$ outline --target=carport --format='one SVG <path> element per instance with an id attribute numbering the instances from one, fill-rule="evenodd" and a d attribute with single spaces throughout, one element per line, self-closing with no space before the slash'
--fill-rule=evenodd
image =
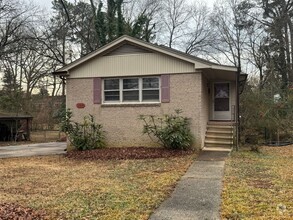
<path id="1" fill-rule="evenodd" d="M 6 113 L 0 112 L 0 141 L 9 141 L 26 140 L 30 140 L 30 130 L 31 124 L 33 117 L 29 115 L 16 113 Z"/>

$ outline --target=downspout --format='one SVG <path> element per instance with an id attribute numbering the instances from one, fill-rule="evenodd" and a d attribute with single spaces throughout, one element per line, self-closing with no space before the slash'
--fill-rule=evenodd
<path id="1" fill-rule="evenodd" d="M 60 78 L 62 81 L 62 96 L 65 96 L 65 89 L 66 81 L 66 77 L 62 76 L 60 76 Z"/>
<path id="2" fill-rule="evenodd" d="M 238 63 L 236 79 L 236 88 L 237 104 L 236 102 L 237 109 L 236 126 L 236 136 L 237 134 L 236 141 L 236 151 L 240 150 L 239 149 L 240 137 L 240 117 L 239 113 L 240 99 L 240 93 L 239 89 L 241 69 L 241 59 L 240 54 L 241 56 L 240 39 L 240 34 L 241 28 L 239 25 L 237 31 L 238 35 L 237 36 L 237 47 Z"/>
<path id="3" fill-rule="evenodd" d="M 239 86 L 239 82 L 241 70 L 240 64 L 237 69 L 236 78 L 236 151 L 240 150 L 239 149 L 240 135 L 240 117 L 239 113 L 240 111 L 239 112 L 240 101 Z"/>

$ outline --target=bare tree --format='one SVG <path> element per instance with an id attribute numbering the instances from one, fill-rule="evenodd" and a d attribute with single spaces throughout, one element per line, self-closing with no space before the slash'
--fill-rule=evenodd
<path id="1" fill-rule="evenodd" d="M 250 8 L 251 4 L 246 1 L 238 0 L 229 0 L 226 2 L 219 2 L 214 8 L 213 12 L 211 16 L 211 22 L 213 29 L 217 34 L 212 46 L 220 55 L 225 57 L 226 63 L 228 63 L 238 67 L 241 71 L 241 62 L 244 55 L 242 52 L 246 44 L 248 36 L 248 30 L 252 23 L 251 18 L 247 15 Z"/>
<path id="2" fill-rule="evenodd" d="M 162 16 L 163 20 L 166 30 L 166 39 L 168 47 L 172 48 L 177 42 L 181 38 L 185 37 L 185 26 L 191 18 L 191 12 L 188 7 L 186 0 L 164 0 L 163 3 L 163 12 Z"/>
<path id="3" fill-rule="evenodd" d="M 25 86 L 26 97 L 29 99 L 33 91 L 37 86 L 39 81 L 45 76 L 49 74 L 49 68 L 50 66 L 48 61 L 44 56 L 40 56 L 35 50 L 29 47 L 36 47 L 36 41 L 32 41 L 27 43 L 25 46 L 22 51 L 21 70 L 23 73 L 23 82 Z M 30 44 L 34 44 L 35 45 L 30 45 Z"/>
<path id="4" fill-rule="evenodd" d="M 254 25 L 250 27 L 248 34 L 248 39 L 245 46 L 244 51 L 247 55 L 245 59 L 247 59 L 249 64 L 253 65 L 258 71 L 258 85 L 259 89 L 262 89 L 268 78 L 269 74 L 269 72 L 265 69 L 267 63 L 271 61 L 268 55 L 268 52 L 265 45 L 266 43 L 266 36 L 264 27 L 260 24 L 254 24 Z"/>
<path id="5" fill-rule="evenodd" d="M 209 18 L 209 10 L 207 6 L 198 2 L 192 6 L 191 17 L 189 20 L 188 25 L 186 28 L 186 32 L 185 39 L 182 45 L 186 53 L 191 54 L 201 55 L 205 54 L 209 54 L 209 47 L 212 43 L 215 38 L 215 33 L 210 25 Z"/>
<path id="6" fill-rule="evenodd" d="M 16 0 L 0 0 L 0 58 L 5 54 L 12 52 L 14 52 L 17 47 L 17 43 L 24 38 L 26 33 L 24 29 L 26 28 L 28 24 L 32 22 L 32 15 L 35 14 L 36 7 L 30 5 L 30 6 L 20 1 Z"/>

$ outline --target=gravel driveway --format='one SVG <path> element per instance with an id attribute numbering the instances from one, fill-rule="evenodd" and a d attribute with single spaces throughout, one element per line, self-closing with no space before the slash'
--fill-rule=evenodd
<path id="1" fill-rule="evenodd" d="M 65 142 L 52 142 L 48 143 L 28 144 L 23 145 L 7 146 L 0 147 L 0 158 L 21 157 L 35 156 L 50 155 L 59 154 L 63 154 L 67 151 L 63 151 L 66 149 L 67 143 Z"/>

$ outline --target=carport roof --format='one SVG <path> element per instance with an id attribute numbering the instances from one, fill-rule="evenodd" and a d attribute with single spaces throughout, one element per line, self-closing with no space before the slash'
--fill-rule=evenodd
<path id="1" fill-rule="evenodd" d="M 8 120 L 23 119 L 29 119 L 34 118 L 30 115 L 21 113 L 9 113 L 0 111 L 0 120 Z"/>

